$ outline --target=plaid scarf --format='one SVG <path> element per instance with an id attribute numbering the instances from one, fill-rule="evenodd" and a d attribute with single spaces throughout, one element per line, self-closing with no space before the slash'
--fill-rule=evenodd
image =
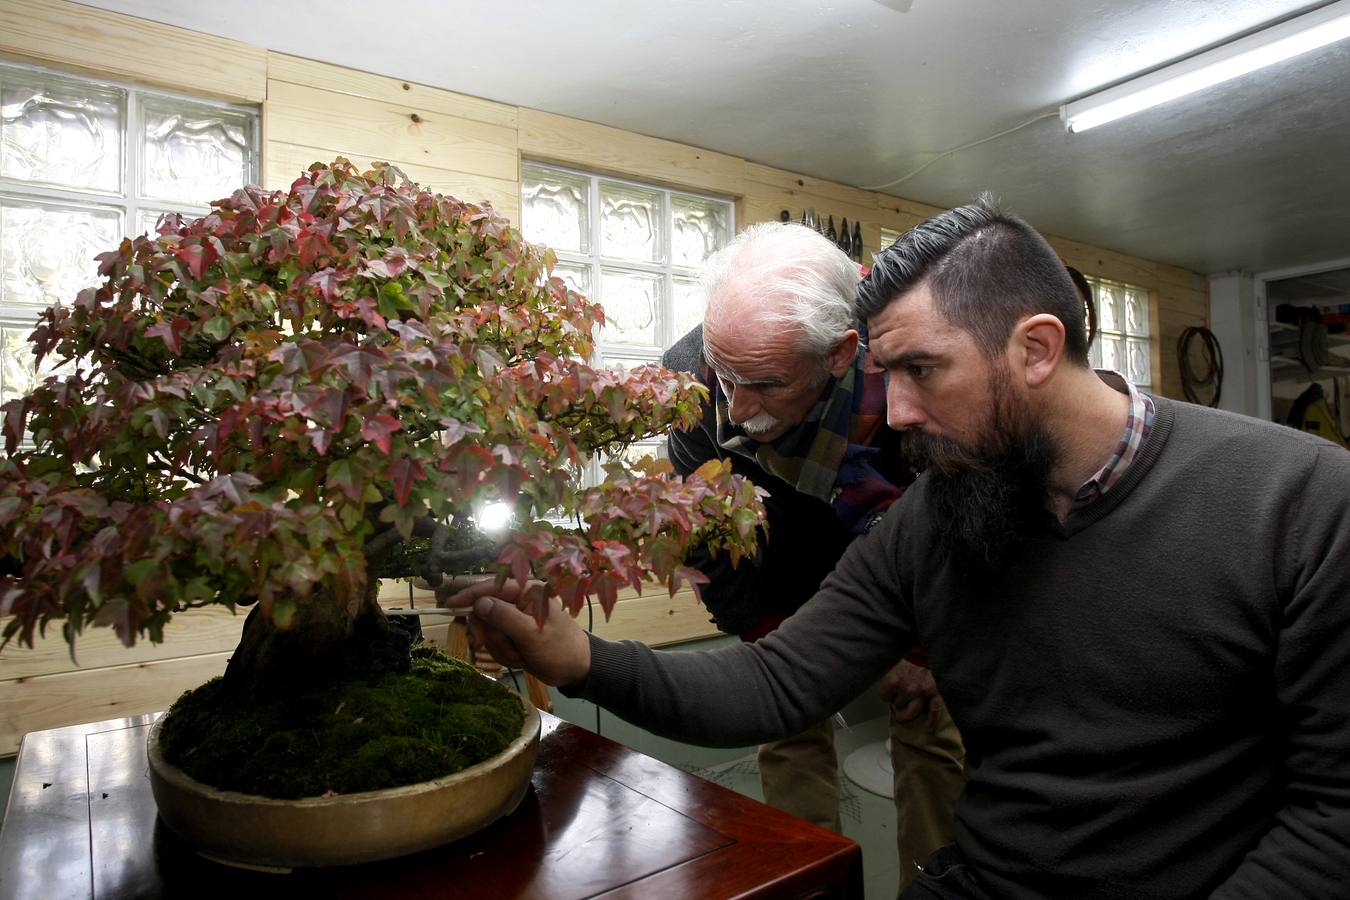
<path id="1" fill-rule="evenodd" d="M 829 503 L 846 526 L 856 534 L 868 531 L 903 491 L 876 468 L 880 450 L 872 445 L 885 423 L 885 386 L 883 370 L 871 363 L 870 355 L 860 346 L 854 365 L 840 377 L 827 383 L 818 402 L 799 426 L 771 443 L 756 442 L 730 421 L 728 402 L 712 372 L 705 372 L 705 382 L 711 386 L 717 419 L 717 441 L 722 448 L 754 460 L 762 469 L 794 486 L 797 491 Z"/>

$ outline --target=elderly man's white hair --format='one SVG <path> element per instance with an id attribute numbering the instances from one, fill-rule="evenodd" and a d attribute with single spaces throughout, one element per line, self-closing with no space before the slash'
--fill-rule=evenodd
<path id="1" fill-rule="evenodd" d="M 801 329 L 803 351 L 822 359 L 835 347 L 848 330 L 856 328 L 855 299 L 860 277 L 857 264 L 825 237 L 802 225 L 776 222 L 752 225 L 706 261 L 701 284 L 708 302 L 704 320 L 705 330 L 718 330 L 728 319 L 744 317 L 748 302 L 755 326 L 778 326 Z"/>

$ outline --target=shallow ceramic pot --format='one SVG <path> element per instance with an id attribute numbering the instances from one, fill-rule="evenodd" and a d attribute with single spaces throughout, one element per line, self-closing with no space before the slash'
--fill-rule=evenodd
<path id="1" fill-rule="evenodd" d="M 498 755 L 454 774 L 419 784 L 331 797 L 279 800 L 216 789 L 195 780 L 164 760 L 159 745 L 161 718 L 150 729 L 147 748 L 150 780 L 160 817 L 173 832 L 204 856 L 228 864 L 281 869 L 365 863 L 434 848 L 475 832 L 515 809 L 529 786 L 540 735 L 541 719 L 535 707 L 522 697 L 525 719 L 519 736 Z"/>

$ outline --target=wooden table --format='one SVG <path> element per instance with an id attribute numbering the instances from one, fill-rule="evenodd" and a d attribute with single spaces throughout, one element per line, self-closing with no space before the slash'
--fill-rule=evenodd
<path id="1" fill-rule="evenodd" d="M 464 897 L 478 900 L 523 897 L 563 900 L 601 895 L 612 898 L 862 897 L 861 851 L 852 841 L 658 761 L 547 714 L 531 789 L 515 812 L 465 840 L 413 856 L 367 865 L 267 874 L 226 867 L 199 858 L 159 822 L 146 774 L 145 737 L 154 714 L 30 733 L 23 739 L 0 841 L 0 898 L 132 898 L 230 896 L 235 898 Z"/>

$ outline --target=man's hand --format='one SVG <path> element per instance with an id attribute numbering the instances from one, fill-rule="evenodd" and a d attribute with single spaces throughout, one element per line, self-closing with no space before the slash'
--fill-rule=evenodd
<path id="1" fill-rule="evenodd" d="M 543 583 L 529 582 L 524 585 L 509 580 L 499 588 L 490 579 L 444 597 L 438 593 L 438 605 L 453 608 L 472 607 L 467 623 L 471 644 L 485 646 L 497 661 L 510 667 L 524 669 L 549 685 L 564 686 L 584 682 L 590 671 L 590 645 L 585 631 L 564 611 L 556 597 L 547 601 L 548 614 L 542 627 L 530 612 L 543 602 Z"/>
<path id="2" fill-rule="evenodd" d="M 899 722 L 909 721 L 926 712 L 934 713 L 940 710 L 942 702 L 929 669 L 902 660 L 883 676 L 880 686 L 881 698 L 891 704 L 895 719 Z"/>

